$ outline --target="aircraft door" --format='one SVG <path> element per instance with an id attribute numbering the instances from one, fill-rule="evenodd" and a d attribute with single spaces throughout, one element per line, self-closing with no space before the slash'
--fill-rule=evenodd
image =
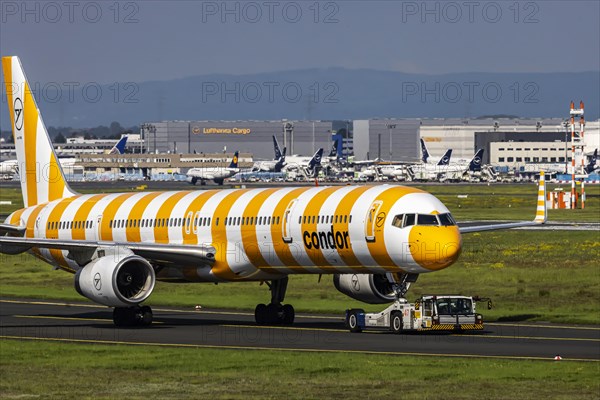
<path id="1" fill-rule="evenodd" d="M 291 243 L 293 239 L 291 235 L 291 224 L 292 212 L 298 201 L 298 199 L 293 199 L 289 204 L 286 209 L 284 213 L 282 227 L 282 238 L 285 243 Z"/>
<path id="2" fill-rule="evenodd" d="M 95 221 L 94 220 L 95 225 L 95 229 L 94 230 L 95 234 L 96 238 L 95 236 L 96 241 L 98 241 L 102 240 L 101 231 L 102 215 L 98 215 Z"/>
<path id="3" fill-rule="evenodd" d="M 365 220 L 365 239 L 369 242 L 374 242 L 376 235 L 376 229 L 380 228 L 383 224 L 383 220 L 385 219 L 385 215 L 379 215 L 379 210 L 383 202 L 379 200 L 372 203 L 367 212 Z"/>
<path id="4" fill-rule="evenodd" d="M 35 221 L 34 232 L 34 237 L 45 237 L 46 229 L 46 227 L 43 221 L 47 212 L 47 207 L 44 207 L 38 215 L 38 216 Z"/>

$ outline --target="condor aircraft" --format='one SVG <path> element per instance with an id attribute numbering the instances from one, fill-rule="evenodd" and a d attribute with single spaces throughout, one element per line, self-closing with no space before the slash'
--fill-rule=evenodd
<path id="1" fill-rule="evenodd" d="M 7 254 L 29 253 L 55 267 L 73 274 L 75 290 L 94 302 L 114 308 L 113 319 L 117 326 L 148 325 L 152 320 L 152 309 L 141 304 L 152 294 L 157 279 L 172 282 L 267 282 L 271 292 L 270 303 L 256 305 L 255 316 L 258 324 L 293 323 L 294 307 L 283 304 L 289 276 L 293 274 L 328 274 L 333 276 L 336 288 L 350 297 L 371 303 L 386 303 L 405 293 L 408 284 L 421 274 L 438 271 L 454 264 L 461 251 L 461 233 L 525 226 L 545 222 L 544 181 L 540 180 L 537 213 L 534 221 L 459 228 L 446 207 L 433 195 L 415 188 L 392 185 L 324 187 L 299 187 L 101 194 L 77 194 L 66 182 L 18 58 L 5 56 L 2 60 L 12 127 L 19 164 L 24 166 L 21 181 L 24 208 L 12 213 L 0 227 L 0 252 Z"/>

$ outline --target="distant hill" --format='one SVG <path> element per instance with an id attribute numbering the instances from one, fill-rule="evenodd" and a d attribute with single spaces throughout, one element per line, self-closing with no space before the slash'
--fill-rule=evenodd
<path id="1" fill-rule="evenodd" d="M 40 83 L 42 97 L 39 102 L 47 125 L 82 127 L 106 125 L 115 120 L 125 126 L 136 125 L 145 121 L 203 119 L 207 120 L 334 119 L 364 119 L 378 117 L 476 117 L 484 115 L 511 115 L 525 117 L 567 117 L 569 101 L 582 99 L 586 102 L 587 120 L 600 118 L 600 72 L 562 73 L 468 73 L 437 75 L 411 74 L 363 69 L 328 68 L 324 69 L 309 69 L 245 75 L 205 75 L 167 81 L 151 81 L 128 85 L 124 83 L 100 87 L 102 95 L 96 96 L 97 87 L 88 86 L 85 98 L 81 85 L 75 89 L 72 101 L 66 89 L 60 93 L 55 90 L 56 84 Z M 2 129 L 9 129 L 6 102 L 3 96 L 0 113 Z"/>

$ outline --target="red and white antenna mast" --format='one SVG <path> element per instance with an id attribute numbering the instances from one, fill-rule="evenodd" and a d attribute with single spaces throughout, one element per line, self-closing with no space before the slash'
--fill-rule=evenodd
<path id="1" fill-rule="evenodd" d="M 584 133 L 585 120 L 584 117 L 584 105 L 583 101 L 580 101 L 580 108 L 576 109 L 573 101 L 571 101 L 570 108 L 571 141 L 572 156 L 571 157 L 571 196 L 570 209 L 576 209 L 576 179 L 578 174 L 581 178 L 585 176 L 585 172 Z M 580 115 L 580 126 L 579 132 L 575 132 L 575 116 Z"/>

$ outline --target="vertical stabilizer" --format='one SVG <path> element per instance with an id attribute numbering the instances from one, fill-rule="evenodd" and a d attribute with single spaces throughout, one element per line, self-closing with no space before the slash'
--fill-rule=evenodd
<path id="1" fill-rule="evenodd" d="M 128 136 L 123 136 L 114 147 L 110 150 L 109 154 L 124 154 L 125 152 L 126 143 L 128 138 Z"/>
<path id="2" fill-rule="evenodd" d="M 16 151 L 24 205 L 27 207 L 63 198 L 74 196 L 76 193 L 69 188 L 38 108 L 18 57 L 2 57 L 2 62 L 10 117 Z"/>
<path id="3" fill-rule="evenodd" d="M 425 143 L 423 139 L 420 139 L 422 153 L 422 157 L 421 159 L 423 163 L 427 164 L 428 159 L 430 155 L 429 154 L 428 150 Z"/>
<path id="4" fill-rule="evenodd" d="M 439 161 L 437 165 L 440 166 L 446 166 L 450 164 L 450 161 L 452 153 L 452 149 L 448 149 L 446 152 Z"/>
<path id="5" fill-rule="evenodd" d="M 481 171 L 483 154 L 484 154 L 484 150 L 483 148 L 478 150 L 469 164 L 469 171 L 475 172 L 476 171 Z"/>
<path id="6" fill-rule="evenodd" d="M 229 166 L 229 168 L 238 168 L 238 161 L 239 153 L 237 150 L 234 154 L 233 158 Z"/>
<path id="7" fill-rule="evenodd" d="M 273 134 L 272 139 L 273 137 L 274 151 L 275 156 L 274 160 L 278 160 L 282 157 L 282 153 L 279 146 L 278 142 L 275 136 Z"/>

